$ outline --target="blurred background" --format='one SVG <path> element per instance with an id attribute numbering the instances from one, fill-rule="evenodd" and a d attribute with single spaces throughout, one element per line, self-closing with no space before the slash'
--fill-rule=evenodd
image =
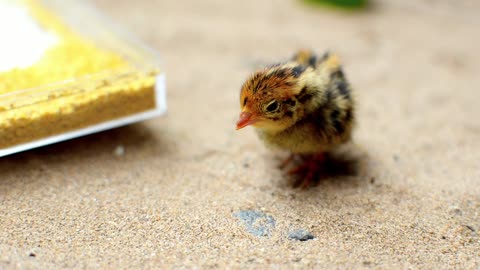
<path id="1" fill-rule="evenodd" d="M 407 142 L 431 139 L 433 129 L 435 134 L 462 130 L 458 125 L 472 126 L 471 117 L 474 113 L 476 90 L 471 83 L 479 83 L 475 75 L 478 70 L 479 54 L 475 52 L 478 45 L 476 30 L 480 23 L 477 15 L 480 8 L 478 1 L 388 1 L 321 0 L 291 1 L 190 1 L 137 1 L 134 5 L 128 2 L 112 2 L 104 0 L 96 0 L 96 4 L 104 11 L 158 50 L 164 59 L 169 79 L 171 118 L 189 119 L 193 111 L 203 127 L 195 132 L 208 144 L 211 130 L 218 130 L 218 134 L 228 134 L 235 112 L 239 87 L 248 74 L 261 65 L 279 61 L 289 57 L 299 48 L 310 48 L 320 53 L 329 49 L 339 53 L 345 66 L 347 74 L 358 94 L 360 121 L 358 136 L 369 136 L 368 133 L 385 134 L 374 145 L 384 147 L 401 131 Z M 429 121 L 431 117 L 452 119 L 448 121 Z M 208 112 L 211 108 L 224 113 L 220 114 Z M 411 147 L 407 143 L 401 147 Z"/>

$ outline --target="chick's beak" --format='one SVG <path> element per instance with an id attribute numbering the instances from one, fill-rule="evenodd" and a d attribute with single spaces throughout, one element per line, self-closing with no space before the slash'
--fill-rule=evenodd
<path id="1" fill-rule="evenodd" d="M 246 112 L 241 112 L 239 119 L 236 125 L 236 129 L 238 130 L 252 124 L 256 123 L 257 121 L 252 113 Z"/>

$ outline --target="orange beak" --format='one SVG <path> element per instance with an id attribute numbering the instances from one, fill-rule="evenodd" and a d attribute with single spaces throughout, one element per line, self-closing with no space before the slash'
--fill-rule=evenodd
<path id="1" fill-rule="evenodd" d="M 236 125 L 236 129 L 238 130 L 252 124 L 256 123 L 259 120 L 257 119 L 256 119 L 252 113 L 246 112 L 241 112 L 239 119 Z"/>

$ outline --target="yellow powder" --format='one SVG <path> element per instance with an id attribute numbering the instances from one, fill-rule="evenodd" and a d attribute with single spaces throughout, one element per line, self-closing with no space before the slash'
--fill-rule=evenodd
<path id="1" fill-rule="evenodd" d="M 40 60 L 28 68 L 16 68 L 0 74 L 0 149 L 69 131 L 155 108 L 155 78 L 158 72 L 154 70 L 140 70 L 115 52 L 100 48 L 93 42 L 74 32 L 65 25 L 53 14 L 32 0 L 24 1 L 31 14 L 39 23 L 43 27 L 54 33 L 58 38 L 58 43 L 48 49 Z"/>

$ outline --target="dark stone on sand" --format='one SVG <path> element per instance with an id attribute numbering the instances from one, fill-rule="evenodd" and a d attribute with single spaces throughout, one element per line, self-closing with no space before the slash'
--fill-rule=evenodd
<path id="1" fill-rule="evenodd" d="M 288 238 L 292 240 L 302 241 L 306 241 L 311 240 L 315 238 L 309 231 L 302 229 L 298 229 L 298 230 L 289 231 Z"/>

